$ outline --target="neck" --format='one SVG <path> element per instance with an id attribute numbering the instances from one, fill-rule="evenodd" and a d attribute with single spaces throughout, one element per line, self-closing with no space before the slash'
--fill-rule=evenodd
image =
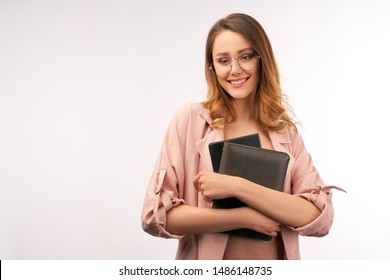
<path id="1" fill-rule="evenodd" d="M 253 118 L 251 115 L 251 109 L 250 111 L 251 106 L 250 106 L 253 101 L 253 97 L 254 95 L 253 94 L 244 99 L 236 99 L 234 102 L 234 106 L 236 113 L 238 122 L 239 121 L 249 121 L 253 119 Z"/>

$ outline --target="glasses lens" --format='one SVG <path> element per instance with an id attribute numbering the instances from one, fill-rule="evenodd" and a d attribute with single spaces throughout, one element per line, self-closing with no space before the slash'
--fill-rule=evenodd
<path id="1" fill-rule="evenodd" d="M 221 64 L 220 62 L 215 63 L 214 61 L 210 67 L 210 68 L 216 76 L 218 76 L 224 78 L 228 76 L 231 70 L 231 69 L 230 65 Z"/>
<path id="2" fill-rule="evenodd" d="M 238 58 L 239 63 L 242 69 L 247 71 L 254 70 L 258 65 L 259 59 L 257 55 L 253 53 L 249 53 L 251 54 L 246 54 Z"/>

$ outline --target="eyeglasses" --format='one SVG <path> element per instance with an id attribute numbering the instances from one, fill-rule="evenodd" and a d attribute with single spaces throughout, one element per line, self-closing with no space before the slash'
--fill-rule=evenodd
<path id="1" fill-rule="evenodd" d="M 246 71 L 250 71 L 255 69 L 259 66 L 260 56 L 252 52 L 250 52 L 242 55 L 236 58 L 228 59 L 230 58 L 223 57 L 219 58 L 211 63 L 210 67 L 209 68 L 214 74 L 222 78 L 226 78 L 232 70 L 232 66 L 233 60 L 236 60 L 241 68 Z"/>

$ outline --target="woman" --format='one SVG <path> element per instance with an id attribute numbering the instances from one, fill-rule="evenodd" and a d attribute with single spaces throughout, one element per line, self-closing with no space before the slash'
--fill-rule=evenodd
<path id="1" fill-rule="evenodd" d="M 179 238 L 179 243 L 176 259 L 300 259 L 298 235 L 315 236 L 325 236 L 331 227 L 333 216 L 333 209 L 331 199 L 333 186 L 325 186 L 313 164 L 294 123 L 288 114 L 280 87 L 278 70 L 270 43 L 265 32 L 256 20 L 246 14 L 232 14 L 217 22 L 210 30 L 206 45 L 206 77 L 209 89 L 207 100 L 201 104 L 193 103 L 181 107 L 174 116 L 166 133 L 161 152 L 152 175 L 146 196 L 142 216 L 142 225 L 144 230 L 153 235 L 166 238 Z M 213 173 L 208 148 L 209 143 L 251 134 L 258 133 L 263 148 L 289 153 L 290 159 L 285 181 L 284 192 L 279 192 L 251 182 L 239 177 Z M 271 241 L 266 241 L 219 233 L 240 228 L 248 228 L 258 232 L 272 236 Z M 233 209 L 212 209 L 212 200 L 235 196 L 249 206 Z"/>

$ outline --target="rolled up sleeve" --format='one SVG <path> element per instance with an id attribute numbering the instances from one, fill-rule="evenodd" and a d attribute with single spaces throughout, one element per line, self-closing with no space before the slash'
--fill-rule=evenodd
<path id="1" fill-rule="evenodd" d="M 166 230 L 167 212 L 172 208 L 181 204 L 185 204 L 183 197 L 183 192 L 182 188 L 184 179 L 184 167 L 183 158 L 185 147 L 185 139 L 180 139 L 180 133 L 185 125 L 185 122 L 177 112 L 171 121 L 164 139 L 162 147 L 151 177 L 145 197 L 141 217 L 141 221 L 143 230 L 154 236 L 166 238 L 180 238 L 184 236 L 173 234 Z"/>
<path id="2" fill-rule="evenodd" d="M 166 176 L 167 172 L 166 169 L 161 169 L 153 176 L 152 176 L 147 193 L 145 197 L 144 206 L 142 212 L 142 227 L 144 231 L 154 236 L 166 238 L 180 238 L 183 236 L 170 233 L 165 229 L 167 220 L 166 215 L 167 211 L 176 206 L 185 203 L 184 199 L 180 199 L 175 191 L 163 188 L 165 187 L 162 185 L 167 183 Z"/>
<path id="3" fill-rule="evenodd" d="M 319 186 L 317 189 L 308 194 L 300 194 L 298 195 L 312 202 L 321 212 L 320 216 L 310 223 L 301 227 L 293 228 L 293 230 L 298 232 L 300 235 L 307 236 L 321 237 L 327 235 L 329 232 L 333 223 L 334 211 L 332 203 L 332 193 L 331 189 L 335 189 L 339 190 L 344 191 L 344 190 L 336 186 L 329 186 L 323 187 Z"/>

